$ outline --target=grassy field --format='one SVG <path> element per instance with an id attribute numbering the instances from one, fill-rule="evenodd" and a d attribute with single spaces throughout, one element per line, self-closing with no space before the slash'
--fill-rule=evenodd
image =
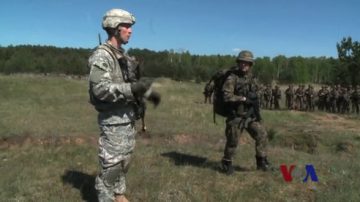
<path id="1" fill-rule="evenodd" d="M 148 105 L 147 118 L 148 133 L 138 133 L 136 149 L 128 176 L 128 198 L 132 201 L 211 201 L 360 201 L 360 196 L 356 190 L 360 190 L 360 150 L 360 117 L 353 115 L 339 115 L 320 112 L 275 111 L 263 110 L 262 115 L 270 137 L 269 158 L 275 167 L 292 164 L 296 165 L 293 182 L 285 182 L 279 170 L 271 172 L 256 171 L 254 142 L 246 132 L 242 135 L 234 162 L 237 171 L 231 177 L 218 172 L 218 168 L 225 142 L 224 132 L 224 119 L 217 115 L 217 124 L 213 123 L 211 104 L 203 104 L 202 92 L 204 84 L 185 82 L 177 82 L 166 79 L 158 79 L 154 86 L 164 96 L 161 105 L 156 109 Z M 96 122 L 96 112 L 88 102 L 87 81 L 55 76 L 17 75 L 8 76 L 0 75 L 0 201 L 96 201 L 94 186 L 94 180 L 98 170 L 97 147 L 98 128 Z M 320 181 L 303 183 L 306 164 L 312 164 Z"/>

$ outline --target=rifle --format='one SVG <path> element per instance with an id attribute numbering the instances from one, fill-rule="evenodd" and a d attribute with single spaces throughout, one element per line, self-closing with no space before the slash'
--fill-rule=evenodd
<path id="1" fill-rule="evenodd" d="M 136 112 L 136 115 L 137 119 L 141 119 L 142 126 L 141 128 L 144 133 L 146 130 L 145 117 L 146 105 L 145 101 L 141 98 L 136 98 L 135 108 Z"/>
<path id="2" fill-rule="evenodd" d="M 131 82 L 135 82 L 141 78 L 140 63 L 135 57 L 131 57 L 127 55 L 126 56 L 126 65 L 128 68 L 128 78 L 130 81 Z M 136 100 L 135 107 L 137 119 L 141 119 L 142 127 L 141 127 L 143 132 L 147 131 L 146 130 L 145 115 L 146 108 L 146 104 L 143 98 L 144 97 L 137 97 Z"/>
<path id="3" fill-rule="evenodd" d="M 239 127 L 241 130 L 248 127 L 248 125 L 251 121 L 255 120 L 260 122 L 262 119 L 260 112 L 260 106 L 258 97 L 256 93 L 257 92 L 250 91 L 246 99 L 245 103 L 249 108 L 247 112 L 239 123 Z"/>
<path id="4" fill-rule="evenodd" d="M 99 32 L 98 35 L 99 45 L 103 44 L 101 42 L 101 36 Z"/>
<path id="5" fill-rule="evenodd" d="M 141 77 L 140 72 L 140 64 L 135 57 L 132 57 L 124 53 L 124 57 L 123 57 L 118 60 L 121 68 L 122 73 L 124 76 L 126 82 L 134 83 L 138 81 Z M 142 96 L 138 96 L 137 98 L 136 96 L 134 102 L 131 103 L 133 107 L 135 112 L 135 116 L 136 120 L 142 119 L 142 131 L 146 131 L 145 118 L 145 112 L 146 108 L 145 103 Z"/>

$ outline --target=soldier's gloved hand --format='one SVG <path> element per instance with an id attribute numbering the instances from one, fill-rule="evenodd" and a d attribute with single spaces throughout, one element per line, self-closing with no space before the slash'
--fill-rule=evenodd
<path id="1" fill-rule="evenodd" d="M 257 98 L 257 94 L 254 92 L 249 92 L 248 96 L 246 98 L 245 103 L 248 105 L 256 105 L 258 101 Z"/>
<path id="2" fill-rule="evenodd" d="M 161 100 L 161 96 L 160 93 L 159 93 L 155 91 L 151 91 L 149 95 L 147 96 L 146 94 L 145 97 L 146 99 L 154 104 L 155 108 L 156 107 L 160 104 Z"/>
<path id="3" fill-rule="evenodd" d="M 255 92 L 249 92 L 248 95 L 248 99 L 253 100 L 257 99 L 258 96 L 257 95 Z"/>
<path id="4" fill-rule="evenodd" d="M 245 102 L 246 101 L 246 97 L 242 96 L 236 96 L 235 100 L 237 101 L 235 102 Z"/>
<path id="5" fill-rule="evenodd" d="M 144 95 L 146 91 L 148 91 L 152 83 L 152 80 L 147 78 L 142 78 L 140 79 L 136 82 L 131 84 L 131 91 L 132 91 L 134 95 L 138 96 L 142 96 Z"/>
<path id="6" fill-rule="evenodd" d="M 254 103 L 254 101 L 249 98 L 246 98 L 245 103 L 247 105 L 253 105 Z"/>

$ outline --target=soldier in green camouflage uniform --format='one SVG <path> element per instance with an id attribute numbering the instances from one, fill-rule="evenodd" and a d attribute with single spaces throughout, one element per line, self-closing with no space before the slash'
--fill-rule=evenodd
<path id="1" fill-rule="evenodd" d="M 352 94 L 354 105 L 354 111 L 357 115 L 358 114 L 360 113 L 360 85 L 357 85 L 355 88 L 354 92 Z"/>
<path id="2" fill-rule="evenodd" d="M 286 107 L 290 110 L 292 110 L 294 107 L 294 98 L 295 92 L 292 84 L 290 84 L 288 88 L 285 91 L 286 99 L 285 103 L 286 101 Z"/>
<path id="3" fill-rule="evenodd" d="M 256 85 L 250 75 L 250 67 L 254 64 L 253 55 L 250 51 L 241 51 L 237 58 L 237 66 L 231 69 L 234 69 L 224 82 L 222 90 L 225 102 L 229 103 L 229 106 L 231 113 L 227 116 L 225 133 L 226 137 L 226 142 L 223 159 L 222 160 L 222 171 L 228 174 L 232 174 L 234 171 L 232 164 L 232 160 L 238 145 L 239 138 L 244 128 L 247 131 L 255 141 L 256 158 L 257 168 L 265 171 L 271 169 L 267 159 L 267 146 L 268 142 L 267 133 L 265 129 L 260 122 L 261 120 L 256 92 L 254 92 Z"/>
<path id="4" fill-rule="evenodd" d="M 259 84 L 257 88 L 257 93 L 259 101 L 259 107 L 262 108 L 264 107 L 264 86 L 261 84 Z"/>
<path id="5" fill-rule="evenodd" d="M 348 86 L 348 90 L 350 98 L 350 104 L 349 104 L 351 107 L 351 113 L 354 113 L 355 111 L 355 104 L 353 94 L 354 93 L 356 89 L 355 88 L 356 86 L 353 87 L 351 84 Z"/>
<path id="6" fill-rule="evenodd" d="M 337 104 L 339 96 L 339 91 L 337 85 L 333 85 L 332 87 L 331 85 L 330 96 L 330 110 L 332 113 L 336 113 L 339 112 L 338 104 Z"/>
<path id="7" fill-rule="evenodd" d="M 339 106 L 341 114 L 342 113 L 350 113 L 350 90 L 349 92 L 348 88 L 342 87 L 340 89 L 339 98 L 339 102 L 340 106 Z"/>
<path id="8" fill-rule="evenodd" d="M 271 109 L 272 97 L 272 91 L 271 86 L 269 83 L 264 90 L 264 101 L 265 103 L 264 108 L 267 109 Z"/>
<path id="9" fill-rule="evenodd" d="M 282 93 L 279 86 L 277 85 L 275 85 L 275 87 L 272 91 L 272 102 L 274 106 L 274 109 L 279 110 L 280 108 L 280 102 Z"/>
<path id="10" fill-rule="evenodd" d="M 207 82 L 204 88 L 204 92 L 203 93 L 205 98 L 204 102 L 206 105 L 207 101 L 211 104 L 212 102 L 212 95 L 214 91 L 214 83 L 211 79 L 208 83 Z"/>
<path id="11" fill-rule="evenodd" d="M 295 91 L 295 105 L 297 110 L 304 110 L 305 108 L 305 101 L 304 103 L 305 92 L 304 85 L 299 85 L 297 89 Z"/>
<path id="12" fill-rule="evenodd" d="M 323 85 L 321 89 L 318 92 L 318 109 L 322 111 L 323 111 L 327 110 L 327 101 L 329 96 L 329 92 L 326 85 Z"/>
<path id="13" fill-rule="evenodd" d="M 315 109 L 315 91 L 312 85 L 308 85 L 308 87 L 305 91 L 306 103 L 306 110 L 309 111 L 314 111 Z"/>
<path id="14" fill-rule="evenodd" d="M 89 59 L 88 64 L 90 69 L 89 80 L 89 89 L 90 101 L 98 112 L 98 122 L 101 133 L 98 141 L 99 147 L 99 153 L 100 173 L 96 178 L 95 187 L 97 191 L 99 202 L 121 201 L 126 202 L 127 200 L 124 194 L 126 190 L 125 179 L 129 164 L 135 145 L 135 130 L 134 125 L 136 117 L 134 105 L 137 97 L 145 97 L 152 101 L 156 100 L 160 100 L 159 94 L 151 92 L 151 82 L 143 79 L 136 81 L 129 81 L 129 73 L 126 61 L 127 57 L 121 46 L 129 41 L 132 31 L 131 27 L 135 22 L 134 16 L 128 12 L 120 9 L 110 9 L 103 17 L 102 27 L 108 33 L 108 39 L 106 43 L 98 46 Z"/>

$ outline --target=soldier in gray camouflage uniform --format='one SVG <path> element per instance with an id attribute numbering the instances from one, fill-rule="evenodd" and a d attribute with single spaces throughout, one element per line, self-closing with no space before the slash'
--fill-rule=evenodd
<path id="1" fill-rule="evenodd" d="M 134 16 L 128 12 L 120 9 L 110 9 L 103 17 L 102 27 L 108 33 L 108 39 L 106 43 L 98 46 L 89 59 L 88 64 L 90 69 L 89 80 L 89 89 L 90 101 L 98 112 L 98 122 L 101 133 L 99 139 L 99 160 L 101 169 L 99 174 L 96 178 L 95 187 L 97 191 L 99 202 L 122 201 L 128 201 L 124 194 L 126 190 L 125 179 L 129 164 L 135 145 L 135 130 L 134 125 L 136 117 L 134 105 L 137 97 L 145 97 L 152 101 L 160 102 L 160 95 L 151 91 L 151 81 L 144 79 L 140 79 L 134 82 L 129 80 L 130 73 L 129 73 L 126 60 L 129 59 L 121 45 L 125 44 L 129 41 L 132 31 L 131 27 L 135 22 Z"/>
<path id="2" fill-rule="evenodd" d="M 258 169 L 265 171 L 270 169 L 270 165 L 267 159 L 267 142 L 268 144 L 267 132 L 260 122 L 261 120 L 256 92 L 253 91 L 257 86 L 250 74 L 250 68 L 254 63 L 253 54 L 249 51 L 241 51 L 237 58 L 237 66 L 232 68 L 233 70 L 225 80 L 222 89 L 225 102 L 229 103 L 229 106 L 231 113 L 227 116 L 225 133 L 226 137 L 226 143 L 224 153 L 221 164 L 222 171 L 227 174 L 232 174 L 234 171 L 232 164 L 232 159 L 235 154 L 235 151 L 238 145 L 238 141 L 243 129 L 247 131 L 255 141 L 256 158 L 257 168 Z"/>

